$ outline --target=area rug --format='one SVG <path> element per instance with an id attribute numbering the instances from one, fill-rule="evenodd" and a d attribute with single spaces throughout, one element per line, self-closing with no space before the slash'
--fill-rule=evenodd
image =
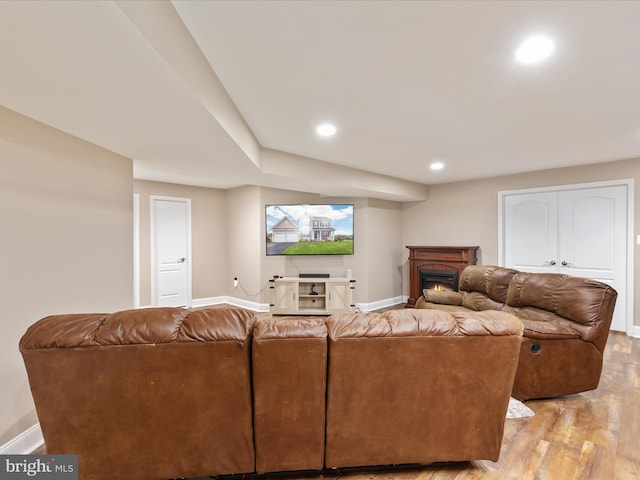
<path id="1" fill-rule="evenodd" d="M 523 403 L 516 399 L 512 397 L 510 399 L 507 413 L 506 418 L 522 418 L 534 416 L 535 414 L 532 410 Z"/>

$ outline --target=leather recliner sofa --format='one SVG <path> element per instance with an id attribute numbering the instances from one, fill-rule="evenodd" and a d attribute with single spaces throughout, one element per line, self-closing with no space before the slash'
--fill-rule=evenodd
<path id="1" fill-rule="evenodd" d="M 520 400 L 554 397 L 589 391 L 598 388 L 603 362 L 603 355 L 613 315 L 617 293 L 611 286 L 595 280 L 554 273 L 529 273 L 492 265 L 466 267 L 460 275 L 459 292 L 426 290 L 416 303 L 415 309 L 436 309 L 450 312 L 463 311 L 487 311 L 494 310 L 512 313 L 522 321 L 524 327 L 519 362 L 512 394 Z"/>
<path id="2" fill-rule="evenodd" d="M 79 314 L 48 316 L 30 327 L 19 342 L 48 453 L 79 454 L 79 479 L 151 479 L 302 470 L 356 466 L 498 459 L 508 403 L 518 360 L 523 325 L 514 315 L 498 311 L 449 313 L 435 310 L 400 310 L 383 313 L 348 313 L 317 319 L 256 318 L 252 312 L 236 308 L 183 309 L 163 308 L 125 311 L 113 314 Z"/>

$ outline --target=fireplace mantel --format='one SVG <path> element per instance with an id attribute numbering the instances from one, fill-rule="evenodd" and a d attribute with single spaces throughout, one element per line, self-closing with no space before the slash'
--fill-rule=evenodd
<path id="1" fill-rule="evenodd" d="M 443 270 L 455 270 L 460 274 L 465 267 L 469 265 L 475 265 L 477 261 L 477 254 L 478 246 L 406 246 L 409 250 L 409 273 L 410 281 L 409 296 L 408 303 L 404 306 L 413 308 L 417 300 L 422 293 L 420 290 L 420 269 Z"/>

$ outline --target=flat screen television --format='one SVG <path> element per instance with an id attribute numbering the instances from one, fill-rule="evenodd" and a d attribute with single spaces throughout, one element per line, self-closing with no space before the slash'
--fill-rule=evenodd
<path id="1" fill-rule="evenodd" d="M 270 256 L 275 255 L 354 255 L 354 229 L 353 204 L 275 204 L 265 206 L 266 255 Z"/>

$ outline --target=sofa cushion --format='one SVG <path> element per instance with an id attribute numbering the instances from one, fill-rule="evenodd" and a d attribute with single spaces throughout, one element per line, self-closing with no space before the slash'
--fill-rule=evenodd
<path id="1" fill-rule="evenodd" d="M 492 299 L 497 302 L 505 303 L 508 289 L 511 278 L 517 273 L 517 270 L 507 268 L 493 265 L 476 265 L 466 267 L 462 272 L 459 284 L 459 289 L 463 291 L 475 291 L 484 293 Z"/>
<path id="2" fill-rule="evenodd" d="M 459 289 L 462 293 L 463 297 L 463 305 L 468 308 L 474 310 L 500 310 L 506 301 L 510 280 L 518 272 L 512 269 L 491 265 L 479 265 L 475 266 L 468 266 L 462 272 L 459 284 Z"/>
<path id="3" fill-rule="evenodd" d="M 494 301 L 489 297 L 485 294 L 480 292 L 463 292 L 463 306 L 473 311 L 496 310 L 500 311 L 503 307 L 504 303 Z"/>
<path id="4" fill-rule="evenodd" d="M 422 296 L 416 301 L 415 309 L 432 309 L 439 310 L 451 313 L 452 312 L 471 312 L 475 311 L 475 310 L 464 307 L 465 306 L 441 304 L 433 302 L 427 302 Z"/>

